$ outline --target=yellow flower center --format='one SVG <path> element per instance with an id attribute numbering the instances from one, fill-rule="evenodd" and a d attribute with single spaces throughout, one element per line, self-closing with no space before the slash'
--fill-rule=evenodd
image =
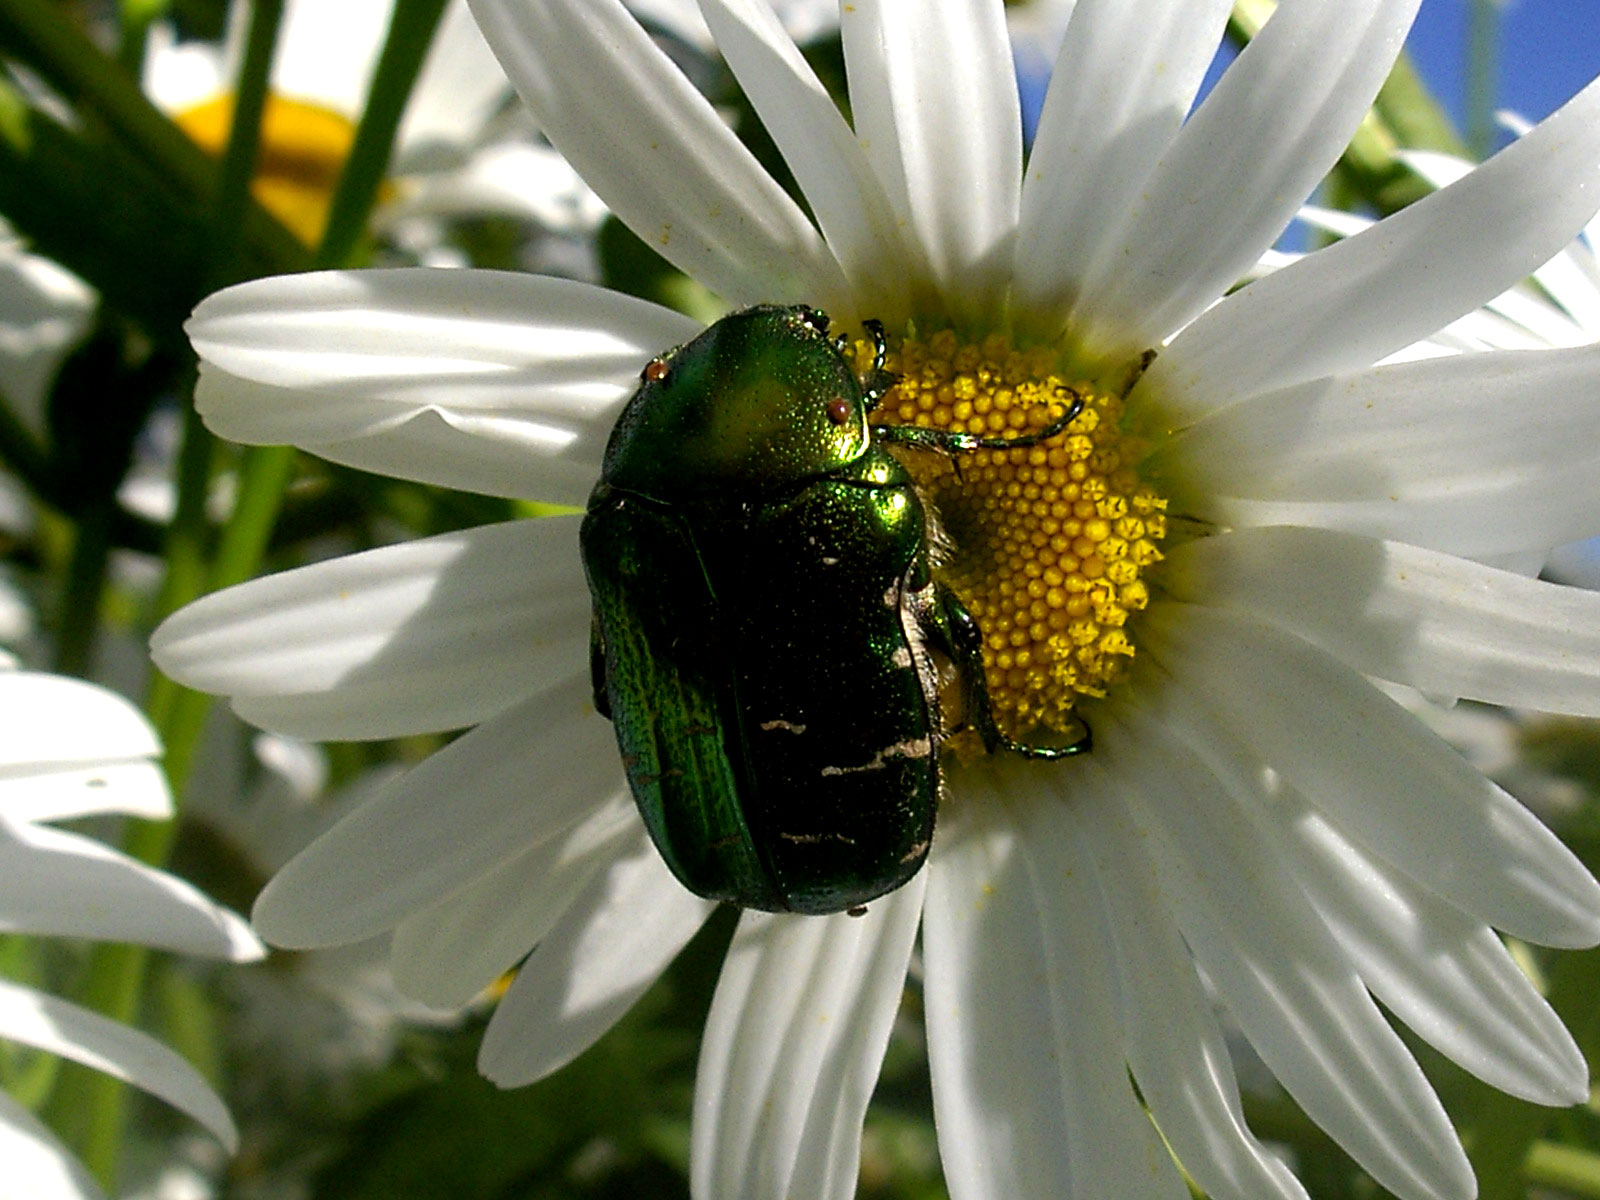
<path id="1" fill-rule="evenodd" d="M 333 191 L 354 138 L 354 125 L 345 116 L 311 103 L 270 95 L 263 112 L 259 151 L 252 191 L 257 201 L 308 245 L 315 245 L 325 224 Z M 225 93 L 177 115 L 175 122 L 203 149 L 219 156 L 227 143 L 234 108 L 234 96 Z"/>
<path id="2" fill-rule="evenodd" d="M 1162 557 L 1158 545 L 1166 532 L 1166 500 L 1142 481 L 1135 469 L 1144 449 L 1123 429 L 1123 390 L 1061 377 L 1056 352 L 1046 347 L 1015 350 L 1003 334 L 966 344 L 948 329 L 922 340 L 908 334 L 894 346 L 886 365 L 899 379 L 874 416 L 879 423 L 929 426 L 984 435 L 1020 436 L 1047 425 L 1070 393 L 1082 398 L 1083 408 L 1065 431 L 1037 444 L 947 456 L 922 452 L 901 453 L 943 529 L 936 536 L 936 574 L 967 606 L 982 631 L 987 685 L 1001 732 L 1025 743 L 1039 734 L 1071 736 L 1077 726 L 1073 709 L 1081 696 L 1100 696 L 1118 679 L 1135 650 L 1126 626 L 1150 599 L 1143 572 Z M 864 341 L 855 343 L 858 364 L 870 365 L 871 349 Z"/>

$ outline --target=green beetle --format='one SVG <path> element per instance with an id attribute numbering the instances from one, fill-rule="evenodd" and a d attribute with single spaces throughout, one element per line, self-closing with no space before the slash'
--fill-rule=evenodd
<path id="1" fill-rule="evenodd" d="M 940 660 L 953 665 L 961 681 L 964 720 L 987 744 L 1043 758 L 1086 751 L 1090 736 L 1062 747 L 1023 746 L 1000 734 L 992 720 L 981 658 L 981 632 L 955 595 L 933 578 L 925 506 L 905 467 L 884 448 L 895 443 L 954 455 L 977 448 L 1028 446 L 1063 431 L 1082 405 L 1077 397 L 1065 416 L 1033 435 L 987 438 L 919 427 L 867 425 L 870 414 L 894 380 L 885 370 L 882 330 L 870 322 L 879 361 L 864 383 L 829 336 L 827 317 L 805 306 L 758 306 L 726 316 L 688 343 L 650 362 L 612 432 L 581 529 L 582 555 L 594 606 L 592 665 L 596 708 L 612 720 L 632 792 L 655 845 L 678 880 L 698 895 L 756 909 L 820 914 L 854 910 L 912 878 L 928 854 L 940 786 L 939 750 L 951 724 L 940 705 Z"/>

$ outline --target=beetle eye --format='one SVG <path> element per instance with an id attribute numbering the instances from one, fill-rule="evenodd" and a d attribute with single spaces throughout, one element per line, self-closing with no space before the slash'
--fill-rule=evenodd
<path id="1" fill-rule="evenodd" d="M 668 366 L 662 358 L 653 358 L 646 365 L 641 373 L 641 380 L 645 382 L 658 382 L 666 377 L 668 373 Z"/>
<path id="2" fill-rule="evenodd" d="M 829 420 L 836 425 L 844 425 L 849 422 L 852 414 L 850 402 L 842 398 L 835 398 L 826 404 L 826 413 Z"/>

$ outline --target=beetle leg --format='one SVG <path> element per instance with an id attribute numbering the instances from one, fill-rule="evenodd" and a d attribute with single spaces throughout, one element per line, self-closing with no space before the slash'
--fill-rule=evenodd
<path id="1" fill-rule="evenodd" d="M 1062 433 L 1078 415 L 1084 406 L 1083 397 L 1070 389 L 1063 389 L 1070 392 L 1072 399 L 1066 414 L 1034 433 L 1011 436 L 983 436 L 922 426 L 880 425 L 872 427 L 874 439 L 945 453 L 950 456 L 978 449 L 1006 449 L 1030 447 Z"/>
<path id="2" fill-rule="evenodd" d="M 593 700 L 596 711 L 608 720 L 612 717 L 607 690 L 604 646 L 597 615 L 592 619 L 590 645 L 590 669 Z"/>
<path id="3" fill-rule="evenodd" d="M 994 720 L 982 656 L 982 633 L 976 621 L 952 590 L 939 587 L 937 627 L 945 642 L 943 647 L 956 663 L 964 681 L 967 724 L 977 732 L 987 751 L 992 752 L 998 747 L 1031 758 L 1055 760 L 1087 752 L 1092 748 L 1092 733 L 1086 721 L 1079 717 L 1084 732 L 1076 742 L 1061 746 L 1048 746 L 1019 742 L 1004 734 Z"/>
<path id="4" fill-rule="evenodd" d="M 939 630 L 945 642 L 944 648 L 956 664 L 962 681 L 966 724 L 977 732 L 987 751 L 992 753 L 1002 742 L 1002 736 L 994 720 L 982 657 L 982 634 L 975 620 L 953 591 L 942 587 L 937 589 L 936 607 Z"/>

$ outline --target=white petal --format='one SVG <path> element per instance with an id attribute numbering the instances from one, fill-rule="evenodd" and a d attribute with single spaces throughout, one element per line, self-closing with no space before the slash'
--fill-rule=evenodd
<path id="1" fill-rule="evenodd" d="M 1595 531 L 1600 483 L 1600 347 L 1562 350 L 1484 352 L 1404 363 L 1299 383 L 1231 406 L 1181 433 L 1159 453 L 1175 478 L 1174 505 L 1224 525 L 1296 524 L 1327 526 L 1396 539 L 1473 557 L 1554 546 Z"/>
<path id="2" fill-rule="evenodd" d="M 912 945 L 920 919 L 926 871 L 900 889 L 872 903 L 864 917 L 837 914 L 824 918 L 745 911 L 728 952 L 707 1020 L 696 1077 L 691 1153 L 691 1192 L 699 1200 L 740 1200 L 753 1196 L 782 1196 L 789 1200 L 851 1200 L 858 1182 L 862 1123 L 900 1001 Z"/>
<path id="3" fill-rule="evenodd" d="M 604 205 L 559 153 L 541 142 L 500 142 L 475 150 L 467 161 L 452 169 L 431 171 L 410 180 L 404 194 L 394 202 L 383 205 L 374 218 L 383 229 L 395 229 L 412 218 L 508 217 L 514 220 L 534 222 L 544 232 L 575 238 L 590 237 L 608 215 Z"/>
<path id="4" fill-rule="evenodd" d="M 405 918 L 394 932 L 391 957 L 395 983 L 402 992 L 432 1007 L 452 1008 L 465 1004 L 518 962 L 549 932 L 596 873 L 636 846 L 639 820 L 631 796 L 626 790 L 566 832 L 546 840 L 482 876 L 441 903 Z"/>
<path id="5" fill-rule="evenodd" d="M 1594 211 L 1600 183 L 1600 83 L 1596 81 L 1538 127 L 1452 186 L 1428 196 L 1363 232 L 1315 252 L 1227 297 L 1188 326 L 1156 360 L 1137 389 L 1158 400 L 1165 418 L 1180 425 L 1262 391 L 1364 366 L 1427 336 L 1500 293 L 1560 250 Z"/>
<path id="6" fill-rule="evenodd" d="M 1042 336 L 1058 334 L 1095 258 L 1122 226 L 1155 164 L 1181 125 L 1219 44 L 1230 0 L 1171 0 L 1135 5 L 1122 0 L 1078 0 L 1051 77 L 1058 83 L 1047 92 L 1024 180 L 1014 270 L 1014 302 L 1023 318 L 1038 321 Z"/>
<path id="7" fill-rule="evenodd" d="M 1048 814 L 1048 801 L 1025 794 L 1009 805 L 1005 793 L 1036 791 L 1041 777 L 1036 764 L 979 764 L 953 780 L 963 800 L 944 823 L 931 860 L 924 929 L 929 1056 L 941 1155 L 952 1200 L 977 1200 L 998 1196 L 1057 1196 L 1081 1200 L 1184 1195 L 1170 1158 L 1134 1099 L 1123 1062 L 1124 1036 L 1115 1007 L 1115 970 L 1107 961 L 1100 899 L 1082 890 L 1093 875 L 1050 865 L 1052 847 L 1037 845 L 1038 826 L 1018 827 L 1027 808 Z"/>
<path id="8" fill-rule="evenodd" d="M 1022 855 L 1039 909 L 1051 983 L 1046 996 L 1055 1007 L 1055 1026 L 1072 1050 L 1061 1054 L 1070 1083 L 1067 1090 L 1081 1111 L 1069 1117 L 1066 1135 L 1072 1154 L 1073 1194 L 1081 1200 L 1094 1200 L 1112 1194 L 1177 1198 L 1188 1194 L 1166 1150 L 1129 1088 L 1127 1056 L 1128 1032 L 1120 1011 L 1115 944 L 1088 843 L 1053 797 L 1013 805 Z M 1028 784 L 1063 782 L 1048 765 L 1028 770 Z"/>
<path id="9" fill-rule="evenodd" d="M 168 1047 L 141 1032 L 67 1002 L 0 980 L 0 1039 L 11 1039 L 80 1063 L 145 1090 L 186 1113 L 209 1129 L 231 1154 L 237 1148 L 238 1134 L 225 1105 L 194 1067 Z"/>
<path id="10" fill-rule="evenodd" d="M 1498 1089 L 1544 1105 L 1573 1105 L 1588 1098 L 1588 1073 L 1583 1054 L 1550 1006 L 1541 998 L 1490 929 L 1443 902 L 1354 846 L 1296 795 L 1283 796 L 1283 814 L 1272 813 L 1270 823 L 1284 830 L 1278 840 L 1286 870 L 1301 884 L 1369 987 L 1391 1012 L 1448 1057 Z"/>
<path id="11" fill-rule="evenodd" d="M 1096 753 L 1125 786 L 1124 801 L 1175 900 L 1174 911 L 1186 940 L 1254 1048 L 1303 1109 L 1384 1186 L 1407 1200 L 1466 1200 L 1476 1193 L 1472 1173 L 1443 1109 L 1417 1064 L 1382 1015 L 1320 918 L 1209 770 L 1149 720 L 1138 719 L 1096 745 Z"/>
<path id="12" fill-rule="evenodd" d="M 0 1089 L 0 1162 L 4 1162 L 7 1175 L 6 1186 L 15 1200 L 105 1200 L 88 1170 L 59 1141 L 49 1129 L 7 1093 Z"/>
<path id="13" fill-rule="evenodd" d="M 0 814 L 18 821 L 51 821 L 102 813 L 120 813 L 157 821 L 172 816 L 173 809 L 164 771 L 158 765 L 143 758 L 131 761 L 111 762 L 65 769 L 58 766 L 34 770 L 0 767 Z"/>
<path id="14" fill-rule="evenodd" d="M 1307 1200 L 1303 1187 L 1282 1161 L 1260 1144 L 1245 1125 L 1234 1067 L 1219 1024 L 1174 921 L 1174 898 L 1154 870 L 1150 857 L 1123 810 L 1121 797 L 1108 785 L 1101 772 L 1089 770 L 1060 778 L 1064 811 L 1080 820 L 1086 852 L 1094 865 L 1115 950 L 1129 1066 L 1156 1123 L 1188 1173 L 1210 1194 L 1250 1200 Z"/>
<path id="15" fill-rule="evenodd" d="M 858 0 L 842 7 L 840 20 L 855 130 L 890 199 L 920 245 L 951 315 L 994 313 L 1002 302 L 1010 271 L 1021 181 L 1021 121 L 1013 61 L 1001 3 L 946 4 L 935 0 Z"/>
<path id="16" fill-rule="evenodd" d="M 1594 253 L 1581 241 L 1576 241 L 1534 272 L 1533 276 L 1575 323 L 1562 333 L 1585 335 L 1580 340 L 1591 340 L 1600 330 L 1600 289 L 1594 276 Z M 1400 152 L 1397 157 L 1436 188 L 1446 187 L 1469 172 L 1475 164 L 1467 160 L 1437 152 L 1412 150 Z M 1519 136 L 1527 132 L 1527 127 L 1512 130 Z M 1552 341 L 1552 344 L 1577 344 L 1577 341 Z"/>
<path id="17" fill-rule="evenodd" d="M 524 963 L 489 1024 L 480 1047 L 479 1070 L 501 1087 L 522 1086 L 556 1071 L 596 1041 L 638 1000 L 701 926 L 715 905 L 692 895 L 673 879 L 641 827 L 631 850 L 591 884 Z"/>
<path id="18" fill-rule="evenodd" d="M 375 434 L 319 444 L 311 450 L 328 461 L 377 474 L 482 494 L 573 506 L 583 505 L 599 474 L 599 464 L 615 418 L 627 396 L 619 396 L 615 406 L 594 417 L 568 415 L 529 421 L 517 416 L 473 414 L 430 406 Z M 256 385 L 236 389 L 241 398 Z M 263 403 L 275 403 L 278 397 L 268 397 Z"/>
<path id="19" fill-rule="evenodd" d="M 766 0 L 702 0 L 701 6 L 721 52 L 793 173 L 852 289 L 857 311 L 834 316 L 875 317 L 891 328 L 903 325 L 909 313 L 908 295 L 913 276 L 926 277 L 925 263 L 908 268 L 908 252 L 891 204 L 852 130 Z"/>
<path id="20" fill-rule="evenodd" d="M 154 731 L 135 705 L 108 689 L 66 676 L 22 671 L 0 671 L 0 779 L 43 767 L 64 767 L 160 756 L 161 748 Z"/>
<path id="21" fill-rule="evenodd" d="M 615 793 L 620 767 L 610 726 L 593 712 L 586 671 L 513 708 L 435 753 L 312 843 L 270 881 L 256 902 L 253 920 L 265 939 L 282 946 L 312 948 L 356 941 L 390 929 L 408 915 L 445 898 L 529 848 L 568 829 Z"/>
<path id="22" fill-rule="evenodd" d="M 1534 272 L 1534 278 L 1572 319 L 1573 330 L 1561 332 L 1569 336 L 1574 333 L 1589 341 L 1600 335 L 1600 279 L 1594 252 L 1584 242 L 1576 242 Z"/>
<path id="23" fill-rule="evenodd" d="M 61 365 L 73 346 L 83 337 L 96 306 L 97 296 L 84 282 L 49 258 L 27 253 L 8 225 L 0 228 L 0 366 L 4 370 L 6 402 L 28 430 L 42 434 L 47 426 L 46 401 Z"/>
<path id="24" fill-rule="evenodd" d="M 1349 840 L 1281 778 L 1263 770 L 1261 760 L 1227 728 L 1191 703 L 1179 719 L 1166 722 L 1231 792 L 1263 841 L 1263 851 L 1300 885 L 1365 982 L 1396 1015 L 1452 1059 L 1500 1089 L 1546 1104 L 1572 1104 L 1587 1095 L 1587 1069 L 1582 1055 L 1556 1015 L 1530 985 L 1488 927 L 1447 904 Z"/>
<path id="25" fill-rule="evenodd" d="M 584 667 L 591 611 L 577 550 L 577 519 L 550 517 L 485 526 L 346 556 L 253 581 L 204 598 L 171 617 L 152 636 L 152 656 L 162 669 L 188 686 L 233 697 L 242 716 L 281 732 L 309 738 L 387 737 L 463 726 L 486 719 L 527 695 Z"/>
<path id="26" fill-rule="evenodd" d="M 1586 331 L 1526 282 L 1520 282 L 1433 334 L 1423 342 L 1386 357 L 1385 362 L 1414 356 L 1419 347 L 1444 346 L 1456 349 L 1547 349 L 1554 346 L 1577 346 L 1593 340 Z M 1600 303 L 1600 292 L 1583 275 L 1573 259 L 1575 244 L 1533 273 L 1560 303 L 1560 289 L 1576 285 Z M 1374 224 L 1372 219 L 1341 211 L 1303 205 L 1298 218 L 1313 227 L 1345 238 Z M 1449 159 L 1461 168 L 1436 186 L 1443 186 L 1467 173 L 1474 165 L 1463 160 Z M 1410 162 L 1413 153 L 1401 153 L 1401 157 Z"/>
<path id="27" fill-rule="evenodd" d="M 1417 547 L 1326 530 L 1270 526 L 1195 540 L 1172 549 L 1162 567 L 1162 587 L 1181 600 L 1253 613 L 1318 646 L 1366 674 L 1410 685 L 1429 695 L 1470 697 L 1494 703 L 1600 717 L 1600 594 L 1541 581 Z"/>
<path id="28" fill-rule="evenodd" d="M 253 961 L 266 953 L 244 921 L 177 877 L 140 863 L 92 839 L 77 834 L 0 818 L 0 931 L 127 942 L 236 961 Z"/>
<path id="29" fill-rule="evenodd" d="M 1286 0 L 1184 125 L 1133 198 L 1127 219 L 1090 267 L 1074 315 L 1073 337 L 1082 337 L 1091 352 L 1125 357 L 1159 344 L 1237 282 L 1273 242 L 1320 179 L 1335 162 L 1386 77 L 1417 9 L 1417 0 L 1349 0 L 1332 6 L 1320 0 Z"/>
<path id="30" fill-rule="evenodd" d="M 186 328 L 203 362 L 196 403 L 212 429 L 233 440 L 261 444 L 290 443 L 321 453 L 346 443 L 397 438 L 391 473 L 468 490 L 554 499 L 541 485 L 570 490 L 575 467 L 592 483 L 614 414 L 637 386 L 639 370 L 650 357 L 695 335 L 698 323 L 658 306 L 579 282 L 511 272 L 409 269 L 317 273 L 254 281 L 215 294 L 200 304 Z M 425 414 L 437 419 L 421 427 L 436 446 L 413 463 L 404 441 Z"/>
<path id="31" fill-rule="evenodd" d="M 185 329 L 203 360 L 248 380 L 313 393 L 301 400 L 313 425 L 261 426 L 265 440 L 286 441 L 285 435 L 305 431 L 310 441 L 366 431 L 392 422 L 395 415 L 384 408 L 381 384 L 521 374 L 521 388 L 567 390 L 580 399 L 594 394 L 593 382 L 634 377 L 647 357 L 698 332 L 697 322 L 654 304 L 581 282 L 514 272 L 414 268 L 310 273 L 255 280 L 214 293 L 198 306 Z M 355 397 L 364 408 L 353 413 L 323 413 L 314 402 L 328 387 L 356 378 L 373 384 L 372 394 Z M 272 422 L 274 414 L 257 414 L 254 420 Z"/>
<path id="32" fill-rule="evenodd" d="M 1422 723 L 1349 669 L 1308 644 L 1243 616 L 1195 606 L 1164 605 L 1149 612 L 1145 630 L 1182 687 L 1194 689 L 1194 699 L 1163 714 L 1172 729 L 1185 728 L 1191 745 L 1206 740 L 1194 723 L 1208 714 L 1248 742 L 1260 764 L 1271 768 L 1306 795 L 1343 833 L 1456 906 L 1523 939 L 1555 946 L 1588 946 L 1600 941 L 1600 885 L 1562 843 L 1522 805 L 1484 777 Z"/>
<path id="33" fill-rule="evenodd" d="M 843 277 L 817 230 L 618 0 L 546 0 L 533 4 L 500 0 L 472 0 L 473 13 L 543 132 L 620 219 L 667 259 L 732 304 L 793 300 L 840 308 L 848 292 Z"/>

